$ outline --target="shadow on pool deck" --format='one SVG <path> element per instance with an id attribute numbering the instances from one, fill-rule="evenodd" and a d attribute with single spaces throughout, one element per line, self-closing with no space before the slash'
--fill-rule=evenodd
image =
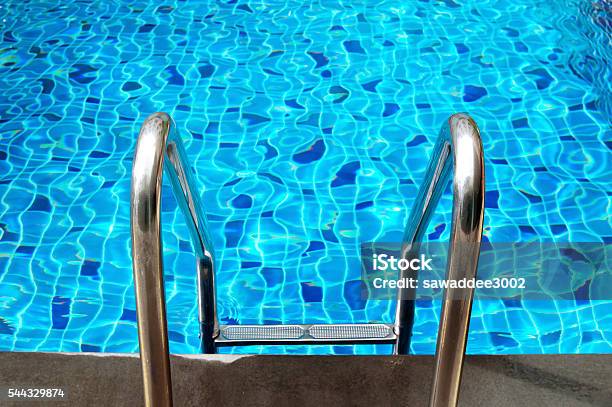
<path id="1" fill-rule="evenodd" d="M 433 367 L 433 356 L 239 356 L 224 355 L 172 356 L 174 406 L 398 406 L 427 406 Z M 612 355 L 513 355 L 509 356 L 467 356 L 460 402 L 460 406 L 609 406 L 612 399 Z M 143 404 L 140 365 L 137 355 L 84 353 L 80 354 L 0 352 L 0 388 L 5 393 L 9 387 L 63 388 L 66 403 L 50 402 L 53 406 L 134 406 Z M 6 394 L 1 394 L 0 404 L 7 405 Z M 22 406 L 29 404 L 19 400 L 13 405 Z"/>

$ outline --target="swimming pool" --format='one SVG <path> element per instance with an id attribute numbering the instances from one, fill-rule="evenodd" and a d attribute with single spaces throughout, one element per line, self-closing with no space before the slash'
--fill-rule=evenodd
<path id="1" fill-rule="evenodd" d="M 130 251 L 129 203 L 131 162 L 139 126 L 152 111 L 167 111 L 174 116 L 195 169 L 220 265 L 217 280 L 220 320 L 225 323 L 272 323 L 392 321 L 394 304 L 383 301 L 364 302 L 359 295 L 359 244 L 364 241 L 399 241 L 440 125 L 452 112 L 469 111 L 481 127 L 487 170 L 485 237 L 491 241 L 610 241 L 610 82 L 610 3 L 573 1 L 407 1 L 231 2 L 173 1 L 164 3 L 43 1 L 32 4 L 8 0 L 0 10 L 0 350 L 135 352 L 138 347 Z M 612 301 L 554 301 L 512 302 L 490 301 L 475 303 L 467 353 L 608 353 L 612 351 Z M 184 222 L 167 187 L 162 210 L 170 348 L 173 353 L 195 353 L 199 347 L 193 254 Z M 417 309 L 412 352 L 433 354 L 438 314 L 434 303 L 421 303 Z M 389 348 L 370 346 L 231 348 L 226 352 L 347 353 L 386 353 Z M 451 199 L 446 195 L 431 223 L 428 240 L 448 240 Z"/>

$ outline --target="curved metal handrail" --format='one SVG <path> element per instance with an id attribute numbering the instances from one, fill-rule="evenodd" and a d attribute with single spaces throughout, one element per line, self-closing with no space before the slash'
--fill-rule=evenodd
<path id="1" fill-rule="evenodd" d="M 214 256 L 199 198 L 193 182 L 190 168 L 186 165 L 187 161 L 183 145 L 172 120 L 166 113 L 154 113 L 146 119 L 140 130 L 132 169 L 131 208 L 131 227 L 133 270 L 135 283 L 140 351 L 144 385 L 145 405 L 150 406 L 172 406 L 172 393 L 163 277 L 163 263 L 160 219 L 162 178 L 164 168 L 169 177 L 175 197 L 184 215 L 191 236 L 196 257 L 200 298 L 207 298 L 211 301 L 200 301 L 199 305 L 203 352 L 214 353 L 214 338 L 218 332 L 214 283 Z M 164 165 L 165 157 L 172 165 Z"/>
<path id="2" fill-rule="evenodd" d="M 173 191 L 187 221 L 197 260 L 199 292 L 199 308 L 203 351 L 210 354 L 215 351 L 215 339 L 218 335 L 214 280 L 214 257 L 198 195 L 194 191 L 191 172 L 186 165 L 186 155 L 174 123 L 166 113 L 155 113 L 147 118 L 140 131 L 132 171 L 132 198 L 131 203 L 132 248 L 137 307 L 139 339 L 146 406 L 172 406 L 172 395 L 163 278 L 163 267 L 160 216 L 162 173 L 165 167 L 170 179 Z M 407 258 L 418 252 L 420 243 L 436 206 L 452 173 L 453 177 L 453 202 L 452 225 L 447 265 L 447 279 L 473 278 L 476 274 L 481 240 L 484 209 L 484 170 L 482 144 L 477 124 L 467 114 L 457 114 L 450 117 L 440 133 L 422 185 L 417 196 L 405 233 L 402 255 Z M 440 322 L 436 355 L 436 367 L 430 406 L 453 406 L 457 404 L 474 289 L 448 289 L 445 293 Z M 401 301 L 403 293 L 401 289 L 397 309 L 395 328 L 398 338 L 394 353 L 407 354 L 409 349 L 415 301 Z M 164 156 L 170 161 L 171 165 L 164 166 Z"/>
<path id="3" fill-rule="evenodd" d="M 478 127 L 469 115 L 460 113 L 451 116 L 441 130 L 422 184 L 412 209 L 404 236 L 402 254 L 407 259 L 419 251 L 419 246 L 435 208 L 453 173 L 453 201 L 452 222 L 447 263 L 446 279 L 475 278 L 479 257 L 484 211 L 484 168 L 482 144 Z M 438 334 L 434 379 L 430 403 L 431 407 L 452 406 L 457 405 L 463 363 L 464 359 L 474 290 L 448 288 L 444 294 Z M 397 309 L 396 322 L 398 340 L 395 350 L 396 354 L 408 354 L 414 314 L 414 301 L 403 300 L 400 293 Z"/>

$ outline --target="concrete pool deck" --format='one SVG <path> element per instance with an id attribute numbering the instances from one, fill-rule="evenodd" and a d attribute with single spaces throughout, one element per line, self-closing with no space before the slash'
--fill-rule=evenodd
<path id="1" fill-rule="evenodd" d="M 174 406 L 397 406 L 427 406 L 433 370 L 433 356 L 305 356 L 173 355 L 172 362 Z M 609 406 L 612 399 L 612 355 L 504 355 L 500 356 L 467 356 L 460 400 L 460 406 Z M 52 401 L 43 404 L 79 406 L 137 406 L 143 404 L 141 373 L 137 354 L 74 353 L 35 353 L 1 352 L 0 357 L 0 387 L 4 393 L 10 387 L 62 388 L 65 393 L 65 402 Z M 0 404 L 22 406 L 33 404 L 22 401 L 7 404 L 6 394 L 1 394 Z"/>

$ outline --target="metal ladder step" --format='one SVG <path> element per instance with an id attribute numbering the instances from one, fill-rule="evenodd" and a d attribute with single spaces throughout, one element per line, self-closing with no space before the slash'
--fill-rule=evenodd
<path id="1" fill-rule="evenodd" d="M 215 346 L 243 346 L 265 344 L 388 344 L 393 344 L 397 338 L 392 325 L 388 324 L 299 324 L 294 325 L 221 325 L 219 334 L 215 341 Z"/>

